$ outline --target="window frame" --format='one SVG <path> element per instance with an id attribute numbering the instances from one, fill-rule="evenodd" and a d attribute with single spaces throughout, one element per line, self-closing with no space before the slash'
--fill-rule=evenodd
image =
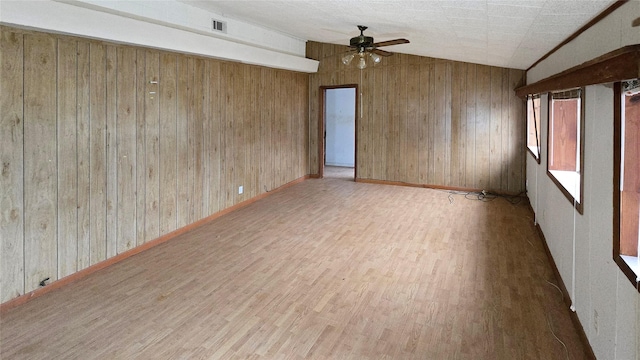
<path id="1" fill-rule="evenodd" d="M 542 146 L 541 141 L 541 128 L 541 94 L 528 94 L 526 101 L 526 127 L 527 131 L 526 136 L 526 146 L 527 150 L 534 158 L 539 165 L 541 161 L 541 150 Z M 529 106 L 530 102 L 533 109 L 534 119 L 534 126 L 537 132 L 537 148 L 532 149 L 529 145 L 529 135 L 530 121 L 532 120 L 529 116 Z M 539 104 L 538 108 L 537 119 L 536 117 L 535 108 L 535 104 L 534 102 L 537 98 Z"/>
<path id="2" fill-rule="evenodd" d="M 621 179 L 622 153 L 622 114 L 623 106 L 622 87 L 621 82 L 614 82 L 614 133 L 613 146 L 614 146 L 613 173 L 613 258 L 615 262 L 636 289 L 640 292 L 640 284 L 637 279 L 640 278 L 640 273 L 636 274 L 627 261 L 623 258 L 620 250 L 621 246 Z M 640 262 L 640 253 L 637 258 Z"/>
<path id="3" fill-rule="evenodd" d="M 547 149 L 546 153 L 547 161 L 546 168 L 548 177 L 552 180 L 567 199 L 575 208 L 579 214 L 583 215 L 584 201 L 584 135 L 585 103 L 584 99 L 585 95 L 585 88 L 576 88 L 559 91 L 548 92 L 547 127 Z M 579 108 L 580 113 L 576 123 L 579 128 L 579 134 L 576 135 L 580 145 L 575 148 L 580 153 L 575 156 L 579 162 L 579 168 L 577 172 L 579 175 L 580 189 L 578 199 L 576 199 L 572 193 L 567 190 L 561 182 L 552 172 L 549 168 L 551 149 L 552 134 L 553 108 L 554 95 L 572 91 L 579 91 L 579 96 L 577 97 L 580 101 Z"/>

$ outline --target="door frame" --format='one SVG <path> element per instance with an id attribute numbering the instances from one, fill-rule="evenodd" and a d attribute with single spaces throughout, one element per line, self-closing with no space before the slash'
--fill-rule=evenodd
<path id="1" fill-rule="evenodd" d="M 354 181 L 358 180 L 357 179 L 358 143 L 358 129 L 359 107 L 358 84 L 346 84 L 344 85 L 322 86 L 319 87 L 319 92 L 320 100 L 319 98 L 320 107 L 318 123 L 318 174 L 319 178 L 323 178 L 324 174 L 325 160 L 324 162 L 325 148 L 325 144 L 326 140 L 325 136 L 326 106 L 326 91 L 334 89 L 355 88 L 355 102 L 354 125 L 355 129 L 354 148 Z"/>

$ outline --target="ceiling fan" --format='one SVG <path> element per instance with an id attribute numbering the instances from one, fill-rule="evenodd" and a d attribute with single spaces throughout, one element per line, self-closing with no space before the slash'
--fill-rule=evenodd
<path id="1" fill-rule="evenodd" d="M 342 57 L 342 61 L 345 65 L 349 65 L 356 56 L 359 57 L 358 61 L 355 65 L 361 70 L 367 67 L 367 59 L 375 65 L 381 62 L 381 56 L 390 56 L 394 53 L 379 49 L 381 47 L 409 43 L 410 41 L 406 39 L 396 39 L 374 43 L 373 37 L 365 36 L 364 31 L 369 27 L 361 25 L 357 26 L 360 31 L 360 35 L 352 38 L 351 37 L 349 46 L 352 51 Z"/>

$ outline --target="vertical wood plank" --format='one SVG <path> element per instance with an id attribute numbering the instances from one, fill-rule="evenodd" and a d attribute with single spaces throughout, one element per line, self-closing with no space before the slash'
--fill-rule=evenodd
<path id="1" fill-rule="evenodd" d="M 261 181 L 262 191 L 266 192 L 272 190 L 272 163 L 271 159 L 272 147 L 272 139 L 271 122 L 273 98 L 266 95 L 272 93 L 273 89 L 273 80 L 272 76 L 273 72 L 271 69 L 262 69 L 261 74 L 260 101 L 263 105 L 263 110 L 261 113 L 261 132 L 262 136 L 261 157 Z"/>
<path id="2" fill-rule="evenodd" d="M 77 268 L 80 270 L 90 266 L 90 224 L 91 220 L 90 207 L 90 43 L 83 41 L 78 41 L 77 46 L 77 75 L 77 178 L 77 214 L 78 218 L 77 253 Z"/>
<path id="3" fill-rule="evenodd" d="M 159 58 L 159 95 L 160 111 L 159 149 L 160 153 L 159 170 L 159 234 L 163 235 L 177 229 L 177 194 L 177 135 L 176 120 L 177 116 L 176 75 L 177 66 L 176 55 L 164 53 Z"/>
<path id="4" fill-rule="evenodd" d="M 397 70 L 399 73 L 399 79 L 400 81 L 397 93 L 398 115 L 398 147 L 397 158 L 396 179 L 402 181 L 408 182 L 407 171 L 407 156 L 409 149 L 407 141 L 408 133 L 408 105 L 407 98 L 408 94 L 407 87 L 407 64 L 404 62 L 405 56 L 400 56 L 401 63 Z"/>
<path id="5" fill-rule="evenodd" d="M 77 185 L 78 181 L 77 158 L 77 97 L 77 42 L 72 40 L 59 40 L 57 44 L 57 68 L 58 78 L 56 91 L 57 95 L 57 158 L 60 159 L 58 166 L 57 182 L 58 244 L 57 254 L 58 258 L 58 278 L 69 275 L 77 271 L 78 255 L 78 216 Z"/>
<path id="6" fill-rule="evenodd" d="M 0 139 L 2 143 L 0 147 L 0 160 L 2 164 L 2 170 L 0 174 L 0 237 L 0 302 L 5 302 L 24 293 L 24 220 L 23 216 L 24 208 L 24 167 L 23 148 L 24 144 L 23 89 L 23 76 L 24 72 L 23 63 L 23 35 L 2 28 L 0 32 L 0 87 L 0 106 L 2 113 L 0 120 Z"/>
<path id="7" fill-rule="evenodd" d="M 251 135 L 253 114 L 255 110 L 255 103 L 252 102 L 252 79 L 252 65 L 244 69 L 242 79 L 243 83 L 242 88 L 242 102 L 246 104 L 242 108 L 242 113 L 243 123 L 241 132 L 244 143 L 244 159 L 245 163 L 243 176 L 238 181 L 238 185 L 243 185 L 243 194 L 239 195 L 239 201 L 250 198 L 253 186 L 251 173 L 252 161 L 252 139 Z"/>
<path id="8" fill-rule="evenodd" d="M 220 179 L 221 175 L 220 168 L 220 158 L 221 154 L 220 141 L 221 128 L 220 85 L 220 62 L 211 60 L 210 65 L 209 79 L 210 89 L 209 102 L 210 108 L 209 112 L 210 116 L 210 154 L 209 158 L 210 162 L 209 167 L 209 212 L 212 214 L 220 210 L 220 198 L 221 194 L 220 187 Z"/>
<path id="9" fill-rule="evenodd" d="M 357 156 L 356 163 L 358 167 L 356 175 L 360 178 L 371 179 L 371 162 L 373 157 L 370 153 L 371 149 L 370 145 L 371 141 L 369 136 L 371 132 L 371 117 L 369 112 L 371 108 L 371 100 L 373 87 L 371 86 L 371 82 L 375 69 L 373 68 L 362 74 L 362 81 L 359 82 L 358 92 L 356 95 L 358 99 L 357 104 L 358 107 L 357 112 L 358 119 L 357 120 L 358 125 L 357 132 Z"/>
<path id="10" fill-rule="evenodd" d="M 453 94 L 460 97 L 459 108 L 458 110 L 459 114 L 459 119 L 458 140 L 459 146 L 458 153 L 459 159 L 458 163 L 451 166 L 455 166 L 459 175 L 459 182 L 458 186 L 464 187 L 466 183 L 466 171 L 467 161 L 466 163 L 467 145 L 466 141 L 467 133 L 467 126 L 468 122 L 467 117 L 467 68 L 468 64 L 462 62 L 458 70 L 460 72 L 459 77 L 460 84 L 459 85 L 459 91 L 458 95 Z"/>
<path id="11" fill-rule="evenodd" d="M 25 34 L 24 39 L 24 212 L 25 291 L 30 291 L 39 287 L 39 283 L 46 278 L 57 280 L 57 166 L 56 141 L 50 134 L 56 134 L 56 97 L 51 95 L 56 93 L 56 40 L 48 35 L 39 35 Z"/>
<path id="12" fill-rule="evenodd" d="M 420 100 L 419 117 L 419 137 L 418 160 L 419 182 L 423 184 L 428 183 L 428 175 L 430 171 L 429 164 L 430 153 L 428 152 L 430 136 L 428 131 L 429 127 L 429 102 L 430 66 L 425 64 L 419 64 L 419 83 Z"/>
<path id="13" fill-rule="evenodd" d="M 477 74 L 476 81 L 476 121 L 475 125 L 476 157 L 476 177 L 475 186 L 482 189 L 489 189 L 490 183 L 490 153 L 491 147 L 490 136 L 491 114 L 491 71 L 490 67 L 482 65 L 478 65 L 476 69 Z"/>
<path id="14" fill-rule="evenodd" d="M 283 73 L 274 69 L 274 97 L 272 125 L 272 145 L 273 177 L 271 188 L 277 188 L 278 183 L 282 183 L 284 178 L 282 172 L 275 170 L 282 169 L 283 148 L 282 133 L 282 93 L 281 93 L 283 78 L 282 80 Z M 320 161 L 325 161 L 321 159 Z"/>
<path id="15" fill-rule="evenodd" d="M 387 141 L 389 124 L 388 120 L 386 96 L 385 95 L 385 88 L 377 85 L 374 91 L 375 101 L 378 105 L 375 110 L 374 115 L 376 118 L 377 130 L 377 161 L 378 167 L 373 166 L 377 171 L 378 178 L 382 179 L 386 179 L 386 173 L 388 165 L 387 160 Z M 376 77 L 376 81 L 380 81 L 382 83 L 386 83 L 388 71 L 387 70 L 387 65 L 377 70 Z"/>
<path id="16" fill-rule="evenodd" d="M 281 112 L 283 121 L 282 126 L 282 141 L 284 145 L 283 152 L 283 162 L 281 165 L 281 170 L 283 170 L 283 177 L 281 181 L 283 184 L 289 182 L 292 178 L 291 167 L 293 154 L 292 145 L 291 129 L 292 127 L 292 113 L 290 110 L 289 105 L 293 98 L 288 98 L 284 95 L 282 98 L 282 108 Z M 290 86 L 293 73 L 282 71 L 283 75 L 283 83 L 282 94 L 287 94 Z"/>
<path id="17" fill-rule="evenodd" d="M 146 142 L 145 109 L 147 86 L 146 75 L 145 71 L 146 63 L 145 59 L 146 51 L 142 49 L 137 49 L 136 54 L 136 162 L 135 160 L 136 167 L 136 244 L 140 245 L 145 242 L 146 186 L 146 158 L 145 154 L 146 148 Z"/>
<path id="18" fill-rule="evenodd" d="M 526 133 L 525 106 L 524 101 L 515 95 L 514 91 L 509 91 L 509 139 L 508 141 L 510 145 L 508 151 L 510 161 L 508 163 L 509 168 L 508 189 L 511 193 L 517 193 L 525 190 L 526 175 L 525 170 L 525 160 L 526 152 L 523 151 L 526 141 Z M 514 89 L 520 86 L 524 83 L 525 72 L 521 70 L 511 69 L 509 72 L 509 81 L 510 85 L 509 90 Z"/>
<path id="19" fill-rule="evenodd" d="M 386 90 L 385 102 L 386 106 L 386 117 L 387 121 L 386 126 L 386 176 L 388 180 L 396 181 L 397 169 L 399 152 L 398 139 L 399 132 L 398 105 L 396 101 L 397 92 L 399 87 L 398 80 L 399 80 L 395 71 L 395 66 L 387 65 L 386 68 L 386 82 L 389 86 Z"/>
<path id="20" fill-rule="evenodd" d="M 429 78 L 430 80 L 428 84 L 428 103 L 427 107 L 428 119 L 427 133 L 428 133 L 427 151 L 429 155 L 428 160 L 428 169 L 427 184 L 437 184 L 437 173 L 436 160 L 438 155 L 436 151 L 439 139 L 436 139 L 436 124 L 438 120 L 437 117 L 437 92 L 436 64 L 433 64 L 429 66 Z"/>
<path id="21" fill-rule="evenodd" d="M 407 113 L 406 151 L 404 155 L 406 158 L 406 181 L 413 183 L 420 183 L 419 168 L 420 161 L 419 156 L 421 151 L 419 138 L 420 136 L 420 122 L 419 118 L 420 104 L 420 66 L 414 63 L 408 64 L 408 70 Z"/>
<path id="22" fill-rule="evenodd" d="M 270 100 L 270 114 L 268 119 L 271 138 L 269 146 L 270 148 L 269 158 L 268 160 L 271 164 L 270 168 L 269 183 L 269 190 L 274 189 L 279 181 L 277 174 L 279 155 L 279 133 L 278 129 L 279 103 L 279 73 L 275 70 L 271 70 L 272 94 L 278 94 Z M 318 159 L 319 163 L 324 160 Z M 318 140 L 322 142 L 322 139 Z"/>
<path id="23" fill-rule="evenodd" d="M 118 48 L 117 61 L 117 107 L 116 111 L 117 117 L 116 123 L 117 153 L 117 181 L 118 185 L 117 198 L 117 217 L 116 246 L 117 252 L 121 253 L 132 248 L 136 245 L 136 181 L 137 177 L 136 154 L 136 87 L 137 83 L 136 76 L 136 50 L 129 47 Z"/>
<path id="24" fill-rule="evenodd" d="M 298 118 L 301 116 L 300 105 L 300 100 L 304 103 L 304 99 L 300 99 L 298 88 L 299 88 L 299 78 L 298 74 L 292 74 L 291 86 L 288 91 L 298 94 L 290 103 L 292 116 L 291 115 L 292 127 L 292 137 L 291 135 L 293 152 L 292 165 L 292 180 L 298 177 L 300 164 L 300 145 L 302 138 L 300 135 L 300 128 L 302 125 Z"/>
<path id="25" fill-rule="evenodd" d="M 211 140 L 210 127 L 211 118 L 210 113 L 210 84 L 208 80 L 210 76 L 210 62 L 204 59 L 203 64 L 204 66 L 201 80 L 203 84 L 202 103 L 202 148 L 201 152 L 202 156 L 202 188 L 200 197 L 202 202 L 202 214 L 201 218 L 210 215 L 209 210 L 210 184 L 210 156 L 211 152 L 210 145 Z"/>
<path id="26" fill-rule="evenodd" d="M 187 184 L 188 188 L 187 192 L 188 206 L 188 223 L 195 222 L 194 201 L 195 185 L 196 181 L 195 176 L 195 163 L 196 155 L 195 153 L 197 137 L 196 129 L 195 108 L 195 101 L 196 96 L 195 91 L 195 58 L 188 58 L 188 65 L 187 75 L 188 83 L 187 90 L 188 96 L 187 117 L 188 145 L 187 149 L 188 159 L 188 177 Z"/>
<path id="27" fill-rule="evenodd" d="M 309 104 L 310 100 L 308 91 L 309 87 L 309 77 L 302 74 L 298 75 L 302 80 L 300 84 L 300 88 L 299 92 L 301 99 L 300 106 L 301 116 L 299 119 L 302 125 L 300 130 L 301 132 L 301 144 L 300 155 L 301 161 L 300 176 L 308 174 L 308 153 L 310 152 L 308 135 L 309 131 Z"/>
<path id="28" fill-rule="evenodd" d="M 501 72 L 502 87 L 501 98 L 501 147 L 500 151 L 502 155 L 501 161 L 500 180 L 500 189 L 509 190 L 509 174 L 510 164 L 508 164 L 516 158 L 510 158 L 510 145 L 511 147 L 510 139 L 511 121 L 514 121 L 510 117 L 511 108 L 510 97 L 510 93 L 513 93 L 510 82 L 510 70 L 502 67 Z"/>
<path id="29" fill-rule="evenodd" d="M 278 95 L 272 105 L 272 120 L 271 127 L 272 137 L 271 141 L 272 151 L 271 157 L 273 162 L 271 170 L 274 175 L 274 180 L 272 183 L 272 188 L 277 188 L 279 184 L 287 182 L 287 173 L 286 168 L 288 165 L 289 158 L 287 151 L 289 144 L 289 140 L 285 138 L 288 127 L 288 123 L 289 119 L 286 113 L 286 102 L 282 100 L 285 97 L 288 78 L 286 72 L 279 70 L 274 70 L 274 93 Z M 286 169 L 282 173 L 280 169 Z"/>
<path id="30" fill-rule="evenodd" d="M 313 100 L 309 95 L 310 81 L 309 77 L 302 74 L 300 76 L 303 78 L 304 84 L 301 84 L 301 93 L 305 94 L 304 100 L 301 105 L 303 116 L 300 120 L 303 124 L 303 147 L 301 155 L 303 159 L 303 169 L 301 169 L 302 174 L 309 174 L 309 154 L 312 150 L 310 143 L 309 133 L 310 131 L 310 122 L 309 118 L 310 114 L 309 105 Z"/>
<path id="31" fill-rule="evenodd" d="M 281 132 L 281 104 L 282 98 L 281 89 L 282 75 L 280 71 L 274 70 L 274 96 L 272 117 L 271 121 L 272 125 L 272 148 L 271 161 L 273 162 L 272 169 L 272 176 L 271 189 L 276 188 L 282 180 L 282 176 L 278 170 L 281 168 L 282 151 Z"/>
<path id="32" fill-rule="evenodd" d="M 105 236 L 106 242 L 106 258 L 109 258 L 117 254 L 117 216 L 118 190 L 117 171 L 118 167 L 117 162 L 117 130 L 116 126 L 117 108 L 117 86 L 116 79 L 118 71 L 116 49 L 114 46 L 110 45 L 106 47 L 106 232 Z"/>
<path id="33" fill-rule="evenodd" d="M 502 121 L 502 71 L 500 68 L 490 67 L 491 86 L 490 84 L 491 97 L 489 131 L 490 150 L 489 151 L 490 170 L 489 189 L 494 190 L 501 189 L 502 144 L 502 133 L 501 129 Z"/>
<path id="34" fill-rule="evenodd" d="M 475 188 L 477 187 L 476 178 L 476 123 L 476 64 L 467 64 L 466 79 L 466 115 L 467 127 L 465 143 L 466 143 L 466 152 L 465 159 L 466 163 L 465 170 L 465 187 Z"/>
<path id="35" fill-rule="evenodd" d="M 444 159 L 443 157 L 444 171 L 443 176 L 444 180 L 443 184 L 452 184 L 451 173 L 452 172 L 451 167 L 452 137 L 451 119 L 452 111 L 451 99 L 452 97 L 452 63 L 448 61 L 445 65 L 445 75 L 444 73 L 445 87 L 441 90 L 444 90 L 444 124 L 445 140 Z"/>
<path id="36" fill-rule="evenodd" d="M 203 217 L 202 211 L 203 207 L 203 201 L 202 197 L 203 193 L 203 128 L 204 116 L 203 112 L 204 80 L 204 60 L 195 58 L 193 64 L 192 110 L 191 123 L 193 127 L 189 129 L 192 136 L 191 148 L 192 159 L 189 163 L 192 165 L 193 183 L 191 198 L 192 217 L 191 222 L 199 220 Z"/>
<path id="37" fill-rule="evenodd" d="M 104 44 L 90 43 L 90 50 L 90 158 L 90 265 L 95 264 L 106 259 L 106 173 L 106 155 L 107 151 L 106 144 L 106 50 Z"/>
<path id="38" fill-rule="evenodd" d="M 281 169 L 284 170 L 282 183 L 286 183 L 291 180 L 292 173 L 291 172 L 292 157 L 293 157 L 291 132 L 292 124 L 292 114 L 289 108 L 289 103 L 290 99 L 283 99 L 282 106 L 282 116 L 283 120 L 282 127 L 282 138 L 284 146 L 283 153 L 283 161 Z M 287 93 L 290 85 L 292 76 L 293 74 L 289 72 L 283 72 L 283 87 L 282 92 L 283 94 Z"/>
<path id="39" fill-rule="evenodd" d="M 177 192 L 176 196 L 177 202 L 177 226 L 182 227 L 188 225 L 190 216 L 188 191 L 189 187 L 188 167 L 189 151 L 188 120 L 189 92 L 188 66 L 189 62 L 187 57 L 181 56 L 177 58 L 177 90 L 176 122 L 177 172 L 176 182 L 177 184 Z"/>
<path id="40" fill-rule="evenodd" d="M 221 87 L 225 90 L 224 107 L 224 117 L 225 121 L 224 136 L 224 166 L 223 170 L 224 176 L 224 208 L 228 207 L 233 205 L 235 200 L 233 189 L 235 180 L 234 167 L 234 110 L 233 103 L 235 76 L 233 64 L 226 63 L 224 66 L 224 86 Z"/>
<path id="41" fill-rule="evenodd" d="M 145 55 L 145 75 L 144 80 L 146 84 L 144 97 L 145 147 L 145 216 L 145 221 L 144 242 L 152 240 L 158 237 L 160 233 L 159 224 L 159 190 L 159 164 L 160 160 L 159 147 L 159 84 L 160 80 L 159 73 L 159 53 L 154 51 L 147 51 Z"/>
<path id="42" fill-rule="evenodd" d="M 309 174 L 317 174 L 319 161 L 318 158 L 318 148 L 320 136 L 318 133 L 318 122 L 320 109 L 319 98 L 320 75 L 312 74 L 309 86 L 309 106 L 310 110 L 309 125 Z M 264 79 L 262 83 L 265 83 Z"/>
<path id="43" fill-rule="evenodd" d="M 257 84 L 260 73 L 257 67 L 252 66 L 249 69 L 248 77 L 246 79 L 246 86 L 248 93 L 246 101 L 252 105 L 248 110 L 246 117 L 248 124 L 246 136 L 248 144 L 247 151 L 247 167 L 248 171 L 245 175 L 245 182 L 248 184 L 245 190 L 246 194 L 246 198 L 250 198 L 255 197 L 258 193 L 258 162 L 256 158 L 259 155 L 256 150 L 257 136 L 255 130 L 258 125 L 257 120 L 259 113 L 259 105 L 257 97 Z"/>
<path id="44" fill-rule="evenodd" d="M 450 162 L 450 171 L 449 173 L 450 179 L 448 183 L 455 186 L 461 186 L 462 172 L 464 168 L 462 160 L 463 158 L 463 152 L 464 140 L 459 136 L 462 132 L 462 121 L 461 117 L 462 113 L 461 109 L 462 105 L 462 94 L 464 94 L 464 88 L 462 87 L 461 80 L 464 75 L 464 70 L 463 63 L 455 62 L 452 68 L 451 93 L 452 93 L 451 102 L 451 134 L 450 145 L 451 149 Z"/>
<path id="45" fill-rule="evenodd" d="M 435 66 L 435 114 L 434 129 L 433 133 L 434 157 L 434 184 L 438 185 L 442 185 L 446 184 L 445 171 L 446 173 L 446 161 L 448 146 L 447 140 L 448 135 L 447 132 L 446 105 L 447 98 L 446 91 L 448 82 L 447 75 L 447 65 L 444 63 L 437 63 Z"/>

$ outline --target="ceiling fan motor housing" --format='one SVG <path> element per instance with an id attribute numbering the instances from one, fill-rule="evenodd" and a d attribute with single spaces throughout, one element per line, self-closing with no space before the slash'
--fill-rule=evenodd
<path id="1" fill-rule="evenodd" d="M 350 39 L 350 45 L 351 47 L 362 48 L 360 47 L 367 48 L 372 47 L 373 43 L 373 37 L 366 36 L 362 35 L 358 36 Z"/>
<path id="2" fill-rule="evenodd" d="M 368 27 L 362 25 L 358 25 L 358 29 L 360 30 L 360 35 L 356 37 L 350 38 L 350 47 L 358 49 L 358 52 L 362 52 L 369 48 L 373 48 L 374 41 L 373 37 L 366 36 L 365 37 L 363 33 Z"/>

